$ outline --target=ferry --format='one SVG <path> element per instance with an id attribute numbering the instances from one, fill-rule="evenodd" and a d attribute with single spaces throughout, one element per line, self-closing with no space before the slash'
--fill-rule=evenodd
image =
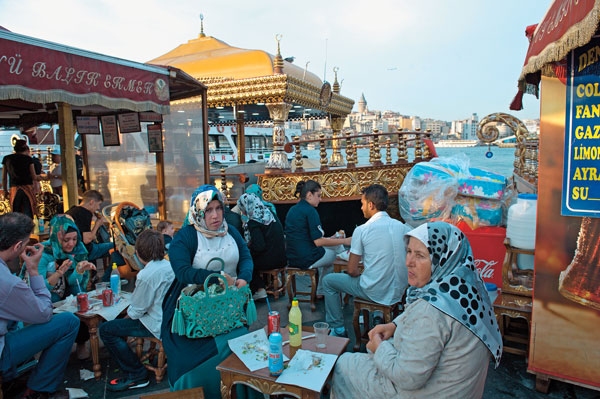
<path id="1" fill-rule="evenodd" d="M 443 148 L 455 148 L 474 147 L 480 144 L 478 140 L 462 140 L 458 139 L 456 140 L 439 140 L 436 144 L 435 142 L 436 147 Z"/>
<path id="2" fill-rule="evenodd" d="M 506 137 L 495 140 L 492 144 L 501 148 L 512 148 L 516 147 L 517 143 L 517 139 L 515 135 L 514 135 Z"/>
<path id="3" fill-rule="evenodd" d="M 211 126 L 209 130 L 209 154 L 211 163 L 217 163 L 229 165 L 238 163 L 237 138 L 237 131 L 235 125 L 227 126 L 220 125 L 218 126 Z M 246 126 L 244 128 L 246 155 L 246 162 L 259 162 L 268 160 L 273 150 L 273 128 L 269 126 L 258 127 Z M 285 143 L 291 142 L 294 136 L 301 137 L 301 130 L 296 128 L 285 128 Z"/>

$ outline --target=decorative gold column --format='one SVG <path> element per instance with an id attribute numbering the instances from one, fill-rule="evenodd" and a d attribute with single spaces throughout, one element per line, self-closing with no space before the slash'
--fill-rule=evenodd
<path id="1" fill-rule="evenodd" d="M 332 130 L 332 135 L 333 139 L 332 142 L 332 146 L 333 152 L 330 159 L 329 166 L 333 166 L 337 167 L 341 166 L 345 166 L 344 160 L 342 155 L 340 151 L 341 146 L 342 134 L 341 132 L 345 118 L 337 116 L 332 116 L 330 121 Z"/>
<path id="2" fill-rule="evenodd" d="M 268 161 L 265 169 L 265 173 L 269 173 L 277 171 L 291 171 L 290 163 L 284 150 L 285 140 L 285 133 L 284 122 L 287 120 L 289 112 L 292 107 L 289 103 L 282 102 L 280 103 L 270 103 L 266 105 L 274 125 L 273 128 L 273 151 Z"/>

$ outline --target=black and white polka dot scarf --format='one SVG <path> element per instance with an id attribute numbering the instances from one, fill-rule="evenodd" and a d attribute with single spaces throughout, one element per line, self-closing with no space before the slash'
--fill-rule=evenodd
<path id="1" fill-rule="evenodd" d="M 409 287 L 407 293 L 407 303 L 409 304 L 419 299 L 426 300 L 439 310 L 455 319 L 474 333 L 488 348 L 495 359 L 497 368 L 502 352 L 502 341 L 492 305 L 482 280 L 474 265 L 472 250 L 467 238 L 456 226 L 443 222 L 434 222 L 421 225 L 405 235 L 405 242 L 411 235 L 425 244 L 429 251 L 432 263 L 432 277 L 430 282 L 421 288 Z"/>

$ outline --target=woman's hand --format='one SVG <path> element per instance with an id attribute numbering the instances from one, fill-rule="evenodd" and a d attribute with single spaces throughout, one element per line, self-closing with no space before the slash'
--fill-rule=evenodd
<path id="1" fill-rule="evenodd" d="M 61 265 L 57 265 L 56 272 L 57 274 L 58 272 L 59 276 L 64 276 L 64 274 L 68 271 L 71 266 L 73 262 L 69 259 L 65 259 L 62 263 Z"/>
<path id="2" fill-rule="evenodd" d="M 371 353 L 375 353 L 378 348 L 382 341 L 383 343 L 383 338 L 382 334 L 375 334 L 371 335 L 371 333 L 369 333 L 369 337 L 370 339 L 367 344 L 366 347 Z"/>
<path id="3" fill-rule="evenodd" d="M 392 337 L 396 329 L 396 325 L 393 323 L 388 323 L 386 324 L 381 324 L 377 325 L 372 329 L 368 332 L 369 340 L 366 346 L 369 351 L 375 353 L 381 343 L 382 342 Z"/>
<path id="4" fill-rule="evenodd" d="M 381 336 L 381 340 L 386 340 L 392 337 L 396 329 L 396 325 L 393 323 L 388 323 L 386 324 L 381 324 L 377 325 L 369 331 L 368 335 L 370 340 L 373 340 L 377 336 Z"/>
<path id="5" fill-rule="evenodd" d="M 78 263 L 76 267 L 76 271 L 78 274 L 82 274 L 86 271 L 91 270 L 96 270 L 96 266 L 92 263 L 88 261 L 82 261 Z"/>
<path id="6" fill-rule="evenodd" d="M 247 285 L 247 281 L 242 279 L 238 279 L 235 281 L 235 285 L 238 289 L 239 288 L 243 287 Z"/>
<path id="7" fill-rule="evenodd" d="M 227 285 L 230 286 L 236 285 L 235 284 L 236 280 L 235 278 L 231 276 L 227 273 L 223 271 L 221 271 L 221 275 L 225 277 L 227 282 Z"/>

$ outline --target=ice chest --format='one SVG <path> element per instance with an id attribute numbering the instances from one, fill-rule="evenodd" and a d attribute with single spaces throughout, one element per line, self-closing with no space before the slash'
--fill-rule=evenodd
<path id="1" fill-rule="evenodd" d="M 460 222 L 456 225 L 467 237 L 471 245 L 474 257 L 475 265 L 484 281 L 493 283 L 502 288 L 502 268 L 506 252 L 506 248 L 504 242 L 506 235 L 506 227 L 480 227 L 472 230 L 466 222 Z"/>

